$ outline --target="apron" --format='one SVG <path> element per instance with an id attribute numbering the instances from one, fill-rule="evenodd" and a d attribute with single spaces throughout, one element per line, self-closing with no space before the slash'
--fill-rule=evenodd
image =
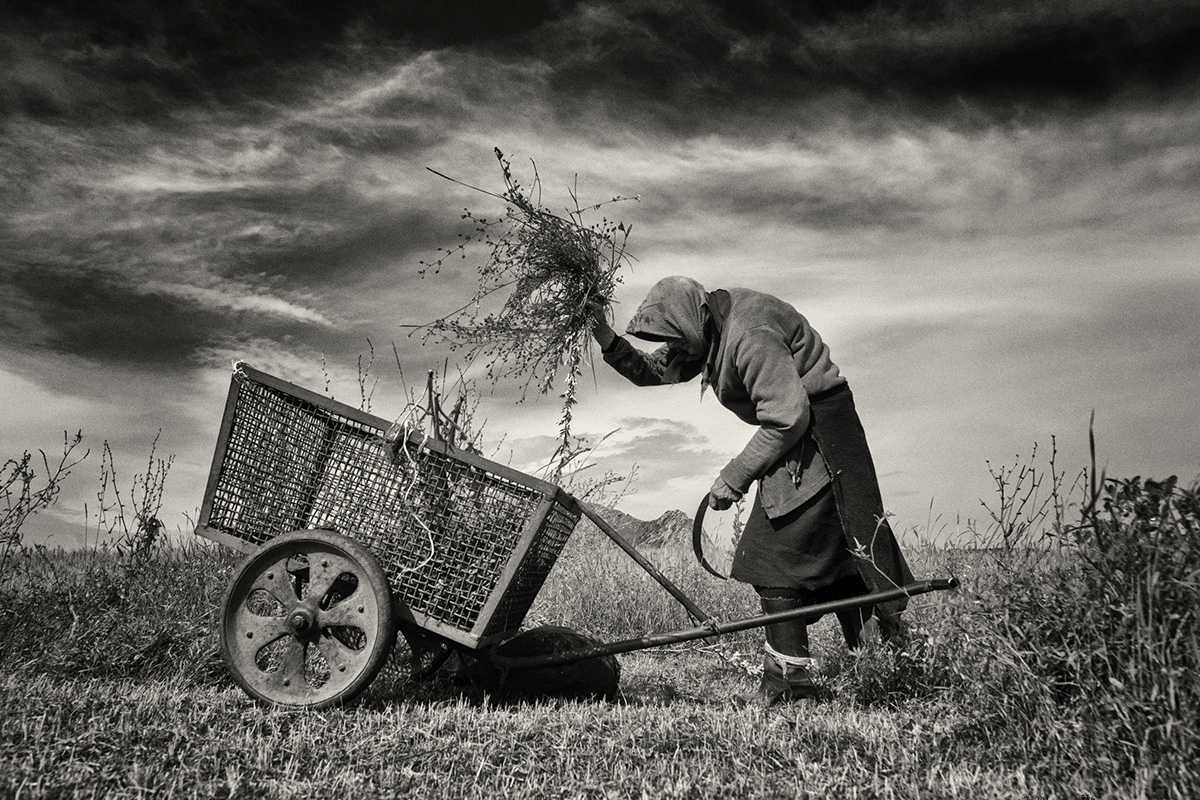
<path id="1" fill-rule="evenodd" d="M 818 590 L 857 572 L 870 592 L 881 591 L 912 582 L 913 577 L 884 514 L 879 487 L 867 441 L 847 384 L 810 397 L 813 420 L 809 433 L 819 448 L 833 477 L 830 485 L 797 509 L 774 520 L 767 518 L 757 495 L 734 556 L 731 577 L 754 585 Z M 884 612 L 896 613 L 907 606 L 904 598 L 883 605 Z M 853 556 L 851 550 L 871 555 L 870 560 Z"/>

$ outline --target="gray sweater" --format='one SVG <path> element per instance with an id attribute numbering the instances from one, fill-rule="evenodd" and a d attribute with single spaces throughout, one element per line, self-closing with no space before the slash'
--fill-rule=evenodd
<path id="1" fill-rule="evenodd" d="M 846 383 L 821 337 L 798 311 L 778 298 L 751 289 L 728 289 L 729 303 L 723 319 L 707 326 L 706 341 L 710 349 L 707 364 L 697 363 L 682 371 L 676 380 L 689 380 L 703 370 L 719 402 L 745 422 L 759 427 L 744 449 L 721 470 L 721 477 L 733 488 L 744 493 L 755 479 L 762 479 L 760 496 L 766 513 L 775 518 L 795 509 L 830 482 L 826 465 L 810 436 L 806 436 L 811 420 L 809 397 Z M 643 353 L 618 336 L 604 353 L 605 361 L 639 386 L 662 384 L 669 355 L 667 344 L 652 353 Z M 686 324 L 686 320 L 673 319 L 674 325 Z"/>

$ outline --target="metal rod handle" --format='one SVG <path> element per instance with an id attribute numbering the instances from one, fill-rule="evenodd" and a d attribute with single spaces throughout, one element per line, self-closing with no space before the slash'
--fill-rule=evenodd
<path id="1" fill-rule="evenodd" d="M 869 605 L 873 605 L 935 591 L 956 589 L 960 582 L 955 578 L 918 581 L 902 587 L 850 598 L 826 602 L 791 610 L 681 630 L 603 644 L 575 651 L 542 656 L 506 657 L 496 654 L 491 655 L 491 662 L 502 669 L 546 667 L 566 664 L 601 656 L 612 655 L 725 634 L 795 619 Z"/>

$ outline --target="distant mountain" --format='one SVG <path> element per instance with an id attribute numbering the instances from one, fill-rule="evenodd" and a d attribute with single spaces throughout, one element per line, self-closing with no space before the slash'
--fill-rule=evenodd
<path id="1" fill-rule="evenodd" d="M 592 504 L 588 504 L 590 508 L 627 538 L 640 548 L 691 547 L 692 517 L 679 510 L 668 510 L 654 520 L 642 520 L 617 509 Z M 706 550 L 717 547 L 706 534 L 705 539 Z M 594 525 L 585 518 L 580 524 L 594 530 Z"/>

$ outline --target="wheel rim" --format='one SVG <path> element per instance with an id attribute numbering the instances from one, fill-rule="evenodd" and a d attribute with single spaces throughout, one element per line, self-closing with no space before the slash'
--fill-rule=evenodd
<path id="1" fill-rule="evenodd" d="M 374 586 L 365 564 L 331 542 L 302 540 L 270 548 L 250 563 L 235 580 L 225 604 L 222 635 L 228 665 L 251 693 L 279 705 L 308 707 L 335 701 L 373 667 L 378 649 L 389 633 L 381 625 L 388 596 L 387 587 Z"/>

